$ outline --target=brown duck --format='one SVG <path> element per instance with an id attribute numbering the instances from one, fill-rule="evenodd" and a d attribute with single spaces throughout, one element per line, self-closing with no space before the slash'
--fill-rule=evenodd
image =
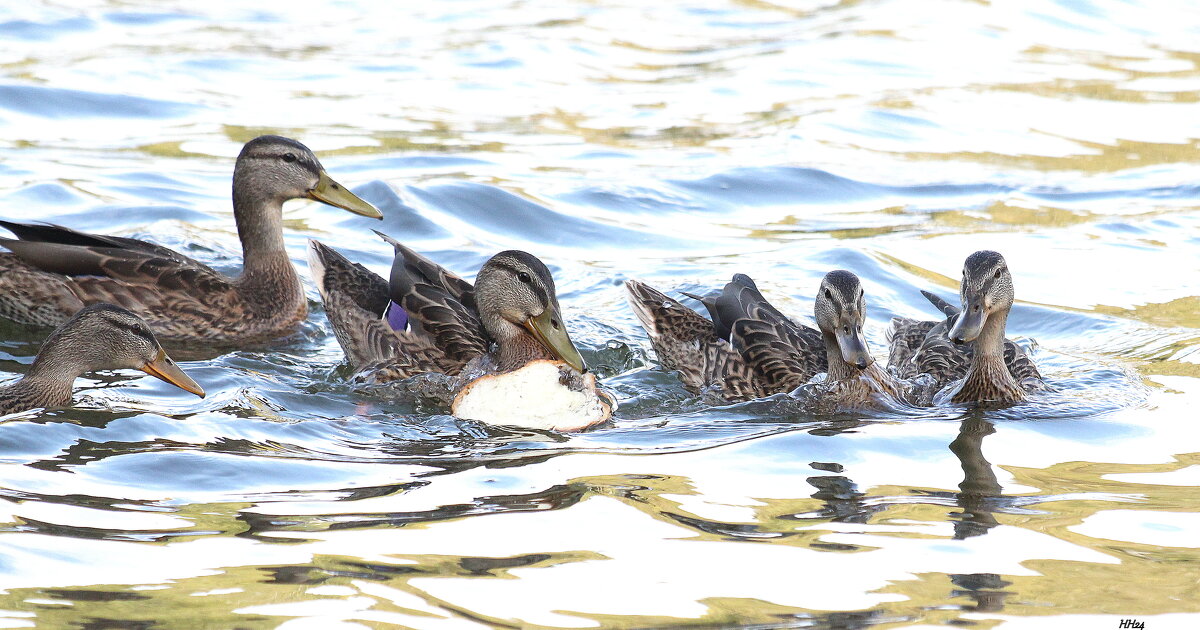
<path id="1" fill-rule="evenodd" d="M 130 238 L 87 234 L 56 225 L 2 222 L 18 239 L 0 239 L 0 244 L 12 252 L 0 255 L 0 315 L 25 325 L 58 326 L 85 305 L 105 302 L 121 305 L 142 317 L 162 340 L 230 343 L 266 340 L 292 333 L 307 315 L 307 303 L 300 280 L 285 250 L 282 229 L 282 204 L 289 199 L 310 198 L 368 217 L 383 218 L 379 211 L 330 178 L 309 148 L 294 140 L 277 136 L 261 136 L 247 143 L 237 158 L 233 179 L 234 214 L 243 251 L 244 266 L 241 275 L 231 279 L 201 263 L 165 247 Z"/>
<path id="2" fill-rule="evenodd" d="M 137 369 L 201 397 L 205 396 L 203 389 L 180 369 L 162 348 L 145 322 L 128 310 L 108 304 L 96 304 L 81 309 L 47 338 L 26 375 L 14 382 L 0 387 L 0 415 L 31 409 L 67 406 L 72 402 L 73 381 L 81 375 L 92 371 L 130 368 Z"/>
<path id="3" fill-rule="evenodd" d="M 583 359 L 571 341 L 563 322 L 551 273 L 539 259 L 525 252 L 513 250 L 497 253 L 481 267 L 474 286 L 388 236 L 378 234 L 396 250 L 389 281 L 384 279 L 316 240 L 310 241 L 309 266 L 323 300 L 329 321 L 351 365 L 377 382 L 388 382 L 430 372 L 457 375 L 472 361 L 486 356 L 498 371 L 511 371 L 537 359 L 560 360 L 582 373 L 586 371 Z"/>
<path id="4" fill-rule="evenodd" d="M 388 236 L 379 234 L 396 251 L 388 282 L 317 241 L 310 241 L 309 263 L 332 327 L 351 365 L 370 382 L 384 383 L 429 373 L 453 375 L 454 398 L 451 408 L 455 415 L 492 424 L 561 431 L 580 430 L 609 420 L 615 401 L 600 390 L 566 331 L 550 272 L 540 260 L 526 252 L 511 250 L 496 254 L 483 265 L 472 285 Z"/>
<path id="5" fill-rule="evenodd" d="M 1039 371 L 1020 346 L 1004 337 L 1006 321 L 1014 300 L 1014 292 L 1012 278 L 1003 256 L 993 251 L 984 250 L 973 253 L 966 259 L 960 290 L 962 309 L 956 307 L 927 292 L 921 292 L 947 315 L 947 319 L 939 322 L 924 322 L 901 318 L 894 319 L 891 334 L 891 364 L 903 378 L 927 373 L 941 386 L 960 381 L 951 398 L 951 402 L 1005 404 L 1024 401 L 1028 392 L 1047 388 Z"/>
<path id="6" fill-rule="evenodd" d="M 698 298 L 710 313 L 711 321 L 644 283 L 629 279 L 625 284 L 631 305 L 665 368 L 678 371 L 686 388 L 694 392 L 712 389 L 728 401 L 751 399 L 794 390 L 822 371 L 828 373 L 820 398 L 836 407 L 864 405 L 878 392 L 899 395 L 901 388 L 892 376 L 875 364 L 861 335 L 865 316 L 864 294 L 858 277 L 847 271 L 837 270 L 825 275 L 815 301 L 814 312 L 819 330 L 796 324 L 768 303 L 748 276 L 738 273 L 716 298 Z"/>

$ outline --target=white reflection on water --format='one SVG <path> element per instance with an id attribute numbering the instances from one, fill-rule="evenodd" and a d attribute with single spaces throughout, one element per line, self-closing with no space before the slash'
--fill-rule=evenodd
<path id="1" fill-rule="evenodd" d="M 1114 540 L 1132 541 L 1160 546 L 1193 548 L 1200 547 L 1200 541 L 1196 540 L 1195 532 L 1200 531 L 1200 514 L 1152 511 L 1110 510 L 1089 517 L 1071 530 L 1095 538 Z"/>

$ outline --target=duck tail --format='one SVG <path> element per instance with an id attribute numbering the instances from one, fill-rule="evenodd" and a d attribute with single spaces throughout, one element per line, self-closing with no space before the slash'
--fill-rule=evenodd
<path id="1" fill-rule="evenodd" d="M 334 256 L 344 258 L 338 253 L 322 243 L 314 239 L 309 239 L 308 244 L 307 260 L 311 276 L 323 301 L 328 299 L 325 282 L 327 267 L 326 261 Z"/>
<path id="2" fill-rule="evenodd" d="M 952 317 L 956 315 L 960 312 L 960 308 L 946 301 L 933 293 L 921 289 L 921 294 L 945 315 L 948 317 Z"/>
<path id="3" fill-rule="evenodd" d="M 653 341 L 661 336 L 657 323 L 662 318 L 657 314 L 664 308 L 669 308 L 674 305 L 682 306 L 678 302 L 652 287 L 638 280 L 630 279 L 625 281 L 626 296 L 632 310 L 642 326 Z"/>

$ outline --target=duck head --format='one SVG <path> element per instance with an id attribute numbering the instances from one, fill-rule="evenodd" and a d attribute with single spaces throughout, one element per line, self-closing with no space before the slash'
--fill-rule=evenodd
<path id="1" fill-rule="evenodd" d="M 501 345 L 517 336 L 523 331 L 529 334 L 551 354 L 580 372 L 587 372 L 581 355 L 573 344 L 566 329 L 556 295 L 554 282 L 547 267 L 537 258 L 523 251 L 509 250 L 497 254 L 487 261 L 477 275 L 475 283 L 475 300 L 485 328 Z"/>
<path id="2" fill-rule="evenodd" d="M 71 378 L 92 371 L 116 369 L 137 369 L 201 397 L 205 396 L 205 391 L 168 356 L 144 320 L 126 309 L 108 304 L 97 304 L 83 308 L 47 338 L 37 358 L 33 369 L 52 371 Z"/>
<path id="3" fill-rule="evenodd" d="M 1001 313 L 1007 313 L 1015 300 L 1012 279 L 1003 256 L 994 251 L 984 250 L 973 253 L 965 261 L 960 291 L 962 310 L 949 334 L 950 339 L 957 344 L 967 343 L 976 340 L 989 318 Z"/>
<path id="4" fill-rule="evenodd" d="M 265 135 L 256 138 L 245 144 L 237 159 L 234 176 L 235 205 L 239 196 L 250 196 L 249 201 L 259 201 L 280 204 L 289 199 L 308 198 L 370 218 L 382 219 L 382 213 L 371 204 L 358 197 L 329 176 L 313 152 L 300 142 L 283 136 Z"/>
<path id="5" fill-rule="evenodd" d="M 873 359 L 864 341 L 862 331 L 865 320 L 864 292 L 857 276 L 849 271 L 835 270 L 827 274 L 823 279 L 815 301 L 814 314 L 818 326 L 827 340 L 831 338 L 835 341 L 842 360 L 846 364 L 862 370 L 872 363 Z"/>

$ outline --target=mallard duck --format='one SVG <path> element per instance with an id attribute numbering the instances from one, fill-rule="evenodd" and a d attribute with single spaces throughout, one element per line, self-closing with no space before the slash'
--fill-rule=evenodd
<path id="1" fill-rule="evenodd" d="M 1003 256 L 995 251 L 982 250 L 972 254 L 966 259 L 960 290 L 961 310 L 928 292 L 921 292 L 948 317 L 944 321 L 935 322 L 896 318 L 892 322 L 890 363 L 903 378 L 927 373 L 941 386 L 962 380 L 950 398 L 953 403 L 1013 403 L 1025 400 L 1027 392 L 1046 388 L 1036 367 L 1020 346 L 1004 337 L 1006 321 L 1014 299 L 1012 278 Z"/>
<path id="2" fill-rule="evenodd" d="M 597 397 L 595 381 L 565 329 L 550 272 L 540 260 L 524 251 L 508 250 L 495 255 L 482 266 L 473 285 L 384 234 L 376 232 L 396 251 L 389 282 L 320 242 L 310 240 L 309 265 L 331 325 L 351 365 L 372 382 L 384 383 L 431 372 L 462 377 L 452 408 L 457 416 L 498 424 L 573 431 L 601 422 L 611 416 L 611 405 Z M 545 387 L 545 391 L 529 391 L 534 386 Z M 583 420 L 573 414 L 586 411 Z"/>
<path id="3" fill-rule="evenodd" d="M 173 342 L 190 341 L 229 343 L 266 340 L 292 333 L 308 314 L 302 285 L 284 247 L 281 208 L 285 200 L 306 197 L 368 217 L 383 218 L 380 212 L 329 177 L 311 150 L 293 139 L 267 135 L 246 143 L 237 159 L 233 179 L 233 206 L 245 263 L 240 277 L 229 278 L 201 263 L 161 246 L 130 238 L 89 234 L 51 224 L 0 223 L 18 237 L 0 241 L 12 253 L 0 254 L 0 315 L 25 325 L 58 326 L 85 305 L 106 302 L 124 306 L 144 318 L 160 339 Z"/>
<path id="4" fill-rule="evenodd" d="M 821 334 L 814 329 L 795 324 L 766 301 L 751 278 L 737 273 L 718 296 L 703 298 L 687 294 L 702 303 L 710 313 L 711 321 L 647 284 L 631 279 L 625 282 L 629 304 L 646 332 L 663 367 L 678 372 L 685 388 L 695 393 L 710 391 L 728 401 L 741 401 L 793 390 L 821 371 L 825 363 L 825 349 Z"/>
<path id="5" fill-rule="evenodd" d="M 861 335 L 865 318 L 864 294 L 858 278 L 852 272 L 837 270 L 825 275 L 815 301 L 814 312 L 820 331 L 796 324 L 769 304 L 749 277 L 738 273 L 717 297 L 697 297 L 710 313 L 711 321 L 644 283 L 629 279 L 625 284 L 632 308 L 648 334 L 656 353 L 665 368 L 679 371 L 685 387 L 694 392 L 713 389 L 728 401 L 745 400 L 796 389 L 823 371 L 828 372 L 820 399 L 837 407 L 865 405 L 876 392 L 899 396 L 902 389 L 892 376 L 876 365 Z"/>
<path id="6" fill-rule="evenodd" d="M 135 368 L 203 398 L 205 394 L 202 388 L 181 370 L 162 348 L 145 322 L 128 310 L 108 304 L 95 304 L 82 309 L 51 333 L 44 343 L 26 375 L 14 382 L 0 387 L 0 415 L 36 408 L 68 406 L 72 399 L 74 379 L 85 373 L 101 370 Z"/>
<path id="7" fill-rule="evenodd" d="M 822 392 L 817 393 L 821 403 L 840 409 L 851 409 L 875 405 L 880 394 L 894 401 L 909 401 L 911 387 L 899 381 L 874 360 L 862 336 L 862 332 L 866 317 L 865 294 L 858 277 L 850 271 L 834 270 L 825 276 L 819 289 L 814 309 L 815 318 L 823 338 L 827 359 L 827 374 Z"/>

